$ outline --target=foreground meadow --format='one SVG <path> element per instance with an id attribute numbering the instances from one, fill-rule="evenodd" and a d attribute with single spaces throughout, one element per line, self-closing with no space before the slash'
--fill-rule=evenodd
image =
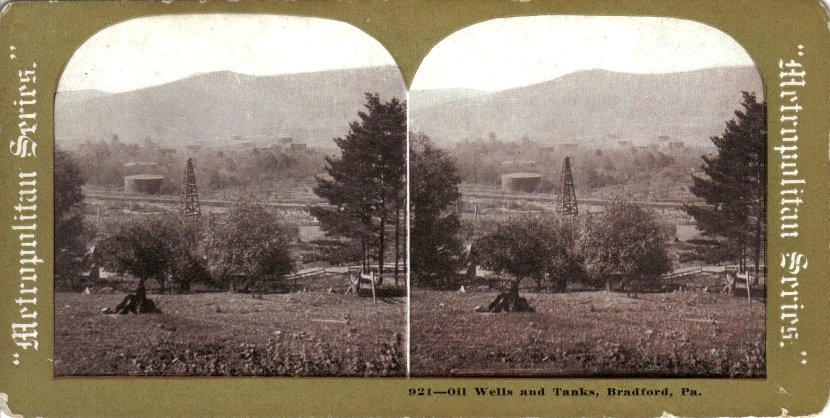
<path id="1" fill-rule="evenodd" d="M 522 375 L 574 377 L 593 376 L 764 377 L 766 372 L 765 350 L 764 305 L 756 300 L 749 304 L 746 299 L 702 292 L 683 292 L 630 295 L 606 291 L 551 294 L 522 292 L 536 313 L 475 313 L 475 306 L 487 306 L 497 294 L 489 291 L 460 293 L 451 291 L 413 290 L 411 297 L 411 352 L 412 374 L 423 376 L 477 376 Z"/>
<path id="2" fill-rule="evenodd" d="M 55 293 L 55 375 L 272 375 L 327 376 L 402 375 L 405 371 L 404 341 L 406 304 L 402 298 L 379 299 L 376 305 L 368 298 L 317 291 L 266 295 L 256 299 L 247 294 L 209 293 L 178 295 L 148 295 L 164 313 L 139 315 L 103 315 L 100 309 L 115 306 L 125 295 L 119 291 L 106 294 Z"/>

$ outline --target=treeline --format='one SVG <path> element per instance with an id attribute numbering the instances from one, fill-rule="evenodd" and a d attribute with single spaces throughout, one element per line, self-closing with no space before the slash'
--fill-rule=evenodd
<path id="1" fill-rule="evenodd" d="M 617 185 L 638 185 L 657 198 L 671 198 L 680 193 L 688 194 L 684 189 L 691 183 L 689 173 L 700 169 L 700 156 L 711 150 L 702 147 L 690 146 L 668 148 L 653 144 L 647 147 L 619 147 L 615 145 L 604 147 L 581 146 L 570 150 L 564 150 L 560 147 L 550 148 L 539 142 L 525 138 L 520 140 L 500 140 L 493 137 L 488 139 L 466 140 L 456 144 L 449 150 L 455 159 L 459 175 L 464 183 L 499 185 L 501 174 L 525 171 L 542 173 L 542 181 L 535 192 L 550 193 L 557 190 L 562 162 L 565 156 L 570 156 L 576 186 L 583 190 L 590 190 Z M 672 184 L 684 187 L 666 187 Z"/>
<path id="2" fill-rule="evenodd" d="M 311 147 L 306 149 L 290 150 L 278 148 L 240 148 L 230 142 L 225 149 L 206 148 L 191 150 L 186 147 L 164 148 L 148 140 L 142 145 L 121 143 L 116 136 L 109 141 L 88 141 L 70 150 L 79 164 L 81 172 L 89 185 L 118 189 L 123 186 L 123 177 L 132 174 L 157 174 L 165 176 L 159 194 L 176 194 L 180 192 L 184 163 L 191 156 L 195 161 L 197 185 L 202 192 L 220 191 L 233 191 L 243 188 L 258 188 L 263 182 L 312 185 L 316 174 L 322 171 L 324 160 L 328 153 L 322 149 Z M 155 165 L 129 167 L 128 163 L 151 163 Z"/>

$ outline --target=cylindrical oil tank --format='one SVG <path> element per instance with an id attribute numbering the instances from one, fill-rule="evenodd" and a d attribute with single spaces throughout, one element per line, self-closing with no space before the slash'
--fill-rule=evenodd
<path id="1" fill-rule="evenodd" d="M 152 174 L 139 174 L 124 177 L 124 191 L 128 193 L 157 194 L 163 182 L 164 176 Z"/>
<path id="2" fill-rule="evenodd" d="M 501 186 L 503 191 L 508 192 L 534 192 L 541 182 L 541 174 L 537 173 L 511 173 L 509 174 L 505 174 L 501 176 Z"/>

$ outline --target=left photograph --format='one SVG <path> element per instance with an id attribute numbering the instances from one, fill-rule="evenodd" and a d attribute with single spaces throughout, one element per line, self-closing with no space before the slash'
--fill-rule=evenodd
<path id="1" fill-rule="evenodd" d="M 406 217 L 406 89 L 394 60 L 379 42 L 350 24 L 322 19 L 268 15 L 210 15 L 153 16 L 122 22 L 98 32 L 78 49 L 62 73 L 55 101 L 54 207 L 55 295 L 54 375 L 61 376 L 139 375 L 174 376 L 403 376 L 406 371 L 407 242 Z"/>

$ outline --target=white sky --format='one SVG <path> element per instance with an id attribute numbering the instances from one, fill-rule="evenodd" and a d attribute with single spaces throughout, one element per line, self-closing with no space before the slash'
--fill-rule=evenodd
<path id="1" fill-rule="evenodd" d="M 252 75 L 266 75 L 386 65 L 395 65 L 394 60 L 382 45 L 359 29 L 345 23 L 315 18 L 263 15 L 214 14 L 210 15 L 171 15 L 142 18 L 120 23 L 98 32 L 78 49 L 67 65 L 59 84 L 59 91 L 94 89 L 112 92 L 122 92 L 165 83 L 200 73 L 225 70 Z"/>
<path id="2" fill-rule="evenodd" d="M 421 90 L 441 88 L 468 88 L 493 91 L 538 83 L 580 70 L 595 69 L 634 73 L 663 73 L 693 70 L 721 66 L 755 65 L 748 54 L 734 39 L 722 32 L 702 23 L 670 18 L 635 17 L 540 16 L 497 19 L 470 26 L 451 35 L 435 46 L 422 63 L 413 81 L 411 90 Z"/>

